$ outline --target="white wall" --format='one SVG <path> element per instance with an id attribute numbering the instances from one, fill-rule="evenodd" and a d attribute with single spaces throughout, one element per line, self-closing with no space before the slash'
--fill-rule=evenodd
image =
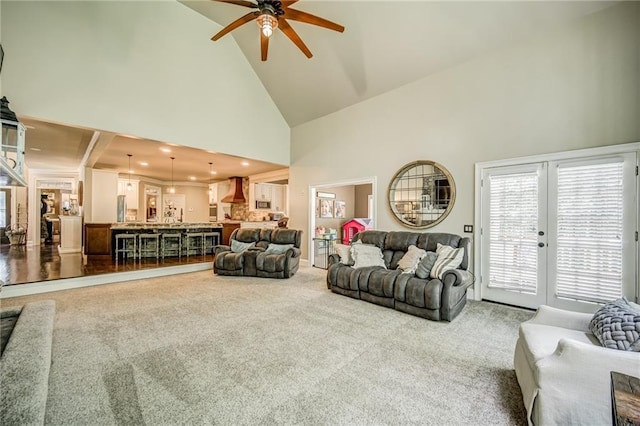
<path id="1" fill-rule="evenodd" d="M 89 223 L 117 223 L 118 172 L 86 168 L 85 167 L 84 201 L 84 222 Z"/>
<path id="2" fill-rule="evenodd" d="M 450 170 L 457 186 L 456 202 L 451 215 L 431 230 L 462 234 L 464 224 L 474 224 L 474 166 L 476 162 L 629 142 L 640 140 L 640 2 L 617 5 L 579 21 L 554 33 L 544 34 L 525 43 L 484 56 L 330 115 L 292 129 L 292 146 L 290 176 L 290 228 L 305 229 L 304 239 L 308 238 L 308 186 L 376 175 L 379 183 L 375 198 L 377 205 L 377 228 L 384 230 L 407 230 L 392 218 L 387 205 L 387 186 L 394 173 L 405 164 L 417 160 L 434 160 Z M 306 240 L 302 246 L 306 255 Z"/>
<path id="3" fill-rule="evenodd" d="M 115 2 L 111 1 L 2 1 L 1 36 L 5 57 L 2 73 L 2 92 L 11 102 L 12 109 L 20 115 L 56 122 L 131 135 L 288 165 L 290 132 L 288 126 L 231 36 L 214 44 L 210 39 L 222 27 L 176 1 Z"/>

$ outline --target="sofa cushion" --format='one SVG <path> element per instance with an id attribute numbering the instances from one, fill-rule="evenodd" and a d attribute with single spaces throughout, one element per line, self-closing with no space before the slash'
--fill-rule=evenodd
<path id="1" fill-rule="evenodd" d="M 440 309 L 441 305 L 442 286 L 442 282 L 438 280 L 427 280 L 419 279 L 415 277 L 412 277 L 406 282 L 404 303 L 418 308 L 435 309 Z"/>
<path id="2" fill-rule="evenodd" d="M 240 270 L 243 269 L 244 261 L 244 257 L 242 253 L 225 252 L 216 256 L 214 260 L 217 268 L 220 269 L 230 271 Z"/>
<path id="3" fill-rule="evenodd" d="M 407 251 L 398 263 L 398 268 L 402 270 L 403 273 L 408 273 L 412 274 L 415 273 L 417 267 L 421 260 L 425 257 L 427 253 L 425 250 L 417 248 L 415 245 L 410 245 Z"/>
<path id="4" fill-rule="evenodd" d="M 426 279 L 430 277 L 430 273 L 433 266 L 437 258 L 437 253 L 429 251 L 426 254 L 418 264 L 416 268 L 415 273 L 416 277 L 423 279 Z"/>
<path id="5" fill-rule="evenodd" d="M 354 258 L 354 268 L 360 268 L 374 266 L 379 266 L 386 268 L 380 248 L 376 246 L 368 244 L 358 244 L 352 246 L 352 254 Z"/>
<path id="6" fill-rule="evenodd" d="M 260 239 L 260 229 L 256 228 L 240 228 L 233 232 L 236 234 L 232 236 L 232 240 L 236 240 L 242 242 L 258 242 Z"/>
<path id="7" fill-rule="evenodd" d="M 231 240 L 231 251 L 234 253 L 241 253 L 249 248 L 254 246 L 256 242 L 243 242 L 235 240 Z"/>
<path id="8" fill-rule="evenodd" d="M 282 254 L 286 253 L 289 249 L 293 248 L 293 244 L 278 244 L 270 243 L 266 249 L 264 254 Z"/>
<path id="9" fill-rule="evenodd" d="M 416 245 L 418 240 L 419 233 L 414 232 L 400 231 L 388 232 L 384 241 L 384 249 L 386 250 L 401 251 L 406 252 L 411 245 Z"/>
<path id="10" fill-rule="evenodd" d="M 370 230 L 357 233 L 354 237 L 354 242 L 359 241 L 364 244 L 374 245 L 380 248 L 381 250 L 385 248 L 385 239 L 388 232 L 382 231 L 378 231 Z"/>
<path id="11" fill-rule="evenodd" d="M 287 257 L 277 254 L 267 254 L 266 252 L 262 252 L 256 256 L 256 269 L 259 271 L 263 271 L 271 273 L 277 272 L 281 272 L 285 270 L 285 264 Z"/>
<path id="12" fill-rule="evenodd" d="M 273 229 L 270 235 L 271 240 L 270 241 L 271 243 L 282 244 L 293 244 L 295 247 L 300 248 L 301 242 L 302 232 L 298 230 L 292 229 Z"/>
<path id="13" fill-rule="evenodd" d="M 458 268 L 461 264 L 464 253 L 464 248 L 455 248 L 438 243 L 436 251 L 438 257 L 437 257 L 436 261 L 431 270 L 430 277 L 441 279 L 443 274 L 445 271 Z"/>
<path id="14" fill-rule="evenodd" d="M 594 315 L 588 327 L 598 339 L 602 346 L 613 349 L 636 352 L 640 352 L 640 310 L 633 306 L 624 297 L 607 303 L 598 310 Z"/>
<path id="15" fill-rule="evenodd" d="M 400 270 L 391 271 L 377 267 L 372 267 L 368 268 L 364 268 L 358 277 L 358 286 L 361 291 L 366 292 L 379 297 L 383 297 L 392 298 L 394 293 L 394 288 L 395 280 L 401 272 Z"/>

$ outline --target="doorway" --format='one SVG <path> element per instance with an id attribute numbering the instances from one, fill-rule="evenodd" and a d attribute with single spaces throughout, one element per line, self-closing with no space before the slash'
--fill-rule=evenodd
<path id="1" fill-rule="evenodd" d="M 375 195 L 377 191 L 376 177 L 363 178 L 322 184 L 310 185 L 309 194 L 309 202 L 308 257 L 310 265 L 324 268 L 328 266 L 328 256 L 333 252 L 330 245 L 342 242 L 342 224 L 354 218 L 369 218 L 373 227 L 375 228 L 376 218 L 376 208 Z"/>
<path id="2" fill-rule="evenodd" d="M 11 189 L 7 188 L 0 188 L 0 244 L 9 244 L 9 239 L 6 235 L 6 229 L 11 223 Z"/>

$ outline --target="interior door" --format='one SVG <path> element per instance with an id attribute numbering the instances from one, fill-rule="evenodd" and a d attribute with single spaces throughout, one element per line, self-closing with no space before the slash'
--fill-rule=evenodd
<path id="1" fill-rule="evenodd" d="M 544 162 L 527 165 L 489 169 L 484 170 L 482 178 L 482 271 L 481 278 L 483 299 L 519 306 L 534 308 L 546 302 L 546 241 L 546 175 Z"/>

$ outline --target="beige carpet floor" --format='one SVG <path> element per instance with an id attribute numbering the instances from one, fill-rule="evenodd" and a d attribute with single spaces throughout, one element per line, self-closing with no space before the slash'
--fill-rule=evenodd
<path id="1" fill-rule="evenodd" d="M 521 394 L 511 364 L 519 324 L 532 316 L 532 312 L 484 302 L 470 302 L 453 322 L 434 322 L 332 293 L 326 289 L 324 270 L 304 266 L 292 279 L 282 280 L 215 276 L 209 271 L 92 287 L 3 300 L 3 308 L 33 300 L 52 299 L 57 302 L 46 423 L 54 425 L 125 425 L 300 424 L 353 425 L 357 424 L 508 425 L 526 424 Z"/>

